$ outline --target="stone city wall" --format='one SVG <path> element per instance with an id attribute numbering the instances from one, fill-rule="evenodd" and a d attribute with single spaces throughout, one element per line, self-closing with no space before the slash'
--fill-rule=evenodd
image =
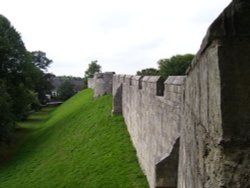
<path id="1" fill-rule="evenodd" d="M 187 77 L 179 76 L 171 76 L 164 82 L 159 76 L 145 76 L 113 75 L 113 82 L 108 82 L 109 92 L 111 85 L 113 96 L 113 114 L 122 114 L 124 118 L 133 143 L 136 149 L 139 161 L 151 188 L 157 187 L 186 188 L 250 188 L 250 182 L 250 64 L 250 0 L 234 0 L 213 23 L 209 28 L 200 49 L 187 72 Z M 94 85 L 95 96 L 105 93 L 104 85 L 97 81 Z M 96 87 L 102 88 L 100 92 Z"/>
<path id="2" fill-rule="evenodd" d="M 250 188 L 250 85 L 250 1 L 244 0 L 234 0 L 213 23 L 208 30 L 207 34 L 204 39 L 200 50 L 193 61 L 191 66 L 187 73 L 187 78 L 184 87 L 181 127 L 178 187 L 183 188 L 210 188 L 214 187 L 237 188 Z"/>
<path id="3" fill-rule="evenodd" d="M 170 187 L 174 187 L 177 183 L 178 155 L 178 150 L 173 154 L 170 165 L 164 169 L 166 175 L 167 173 L 169 178 L 160 177 L 156 178 L 156 165 L 167 157 L 169 157 L 180 135 L 180 111 L 181 107 L 180 105 L 182 93 L 182 86 L 186 76 L 170 76 L 165 82 L 160 76 L 147 76 L 143 77 L 139 76 L 119 75 L 114 75 L 113 80 L 113 114 L 122 114 L 123 116 L 132 140 L 137 152 L 138 159 L 151 187 L 155 187 L 155 181 L 158 187 L 159 186 L 166 184 Z M 175 147 L 179 147 L 177 143 Z"/>

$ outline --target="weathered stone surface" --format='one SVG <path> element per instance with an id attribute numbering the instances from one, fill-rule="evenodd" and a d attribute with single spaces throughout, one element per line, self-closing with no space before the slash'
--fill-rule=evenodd
<path id="1" fill-rule="evenodd" d="M 112 93 L 113 97 L 112 108 L 112 114 L 115 115 L 122 115 L 122 91 L 123 81 L 120 80 L 121 75 L 114 75 L 113 78 L 113 84 Z M 129 86 L 131 82 L 131 78 L 127 78 L 129 79 Z"/>
<path id="2" fill-rule="evenodd" d="M 250 58 L 250 1 L 244 0 L 234 0 L 215 21 L 210 27 L 204 40 L 200 50 L 193 62 L 189 70 L 185 85 L 185 91 L 183 97 L 182 114 L 182 123 L 180 149 L 179 176 L 178 187 L 185 188 L 209 188 L 213 187 L 244 188 L 250 187 L 250 118 L 250 76 L 250 70 L 249 66 Z"/>
<path id="3" fill-rule="evenodd" d="M 140 162 L 141 166 L 147 177 L 150 187 L 160 186 L 171 186 L 177 182 L 177 169 L 178 163 L 174 163 L 174 161 L 178 161 L 178 154 L 175 153 L 178 151 L 179 146 L 175 147 L 176 152 L 172 152 L 173 147 L 180 134 L 180 96 L 183 90 L 179 89 L 174 92 L 166 92 L 170 87 L 175 86 L 174 80 L 183 80 L 183 77 L 174 77 L 173 82 L 169 81 L 165 82 L 165 91 L 164 88 L 164 82 L 160 76 L 146 77 L 114 75 L 113 79 L 113 113 L 121 113 L 121 109 L 133 143 L 136 149 L 138 158 Z M 178 96 L 173 103 L 167 99 L 167 96 L 157 96 L 159 87 L 163 87 L 163 92 L 161 93 L 169 94 Z M 168 165 L 164 165 L 166 160 L 168 164 L 175 164 L 171 169 Z M 158 170 L 156 175 L 156 169 L 157 163 L 160 170 Z M 179 81 L 177 86 L 181 87 L 181 82 Z M 159 185 L 155 184 L 157 178 Z M 168 174 L 168 176 L 164 176 L 164 174 Z M 171 160 L 168 160 L 169 156 Z M 139 85 L 141 86 L 139 90 Z"/>
<path id="4" fill-rule="evenodd" d="M 107 94 L 111 94 L 112 92 L 112 83 L 113 75 L 116 73 L 112 72 L 107 72 L 103 73 L 95 73 L 93 78 L 89 78 L 88 81 L 88 87 L 93 89 L 94 91 L 94 97 L 103 96 L 101 95 Z"/>
<path id="5" fill-rule="evenodd" d="M 178 178 L 178 174 L 176 170 L 177 168 L 178 170 L 179 151 L 179 139 L 177 139 L 175 144 L 174 145 L 172 150 L 168 157 L 165 158 L 157 164 L 156 165 L 156 170 L 155 168 L 156 174 L 156 188 L 162 188 L 166 187 L 167 184 L 168 188 L 176 188 Z"/>
<path id="6" fill-rule="evenodd" d="M 94 78 L 88 78 L 88 88 L 94 89 Z"/>

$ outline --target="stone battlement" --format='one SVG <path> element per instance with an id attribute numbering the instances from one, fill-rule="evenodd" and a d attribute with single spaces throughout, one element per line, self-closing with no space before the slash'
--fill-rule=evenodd
<path id="1" fill-rule="evenodd" d="M 155 186 L 156 177 L 158 172 L 156 172 L 155 165 L 161 162 L 164 158 L 170 154 L 175 144 L 175 150 L 178 151 L 178 146 L 177 141 L 180 136 L 180 120 L 181 100 L 185 76 L 171 76 L 165 81 L 159 76 L 147 76 L 143 77 L 139 76 L 119 75 L 114 75 L 113 80 L 113 114 L 122 114 L 123 116 L 133 143 L 137 151 L 137 155 L 143 170 L 147 177 L 151 187 Z M 172 155 L 173 160 L 166 171 L 174 175 L 168 177 L 168 185 L 174 186 L 177 182 L 178 152 L 174 152 Z M 161 181 L 159 177 L 157 181 Z"/>
<path id="2" fill-rule="evenodd" d="M 88 87 L 93 89 L 94 91 L 94 97 L 103 96 L 101 95 L 107 94 L 112 92 L 112 83 L 113 75 L 116 73 L 112 72 L 106 72 L 104 73 L 95 73 L 93 78 L 89 78 L 88 81 Z"/>
<path id="3" fill-rule="evenodd" d="M 159 76 L 142 76 L 122 75 L 114 75 L 113 78 L 113 83 L 117 84 L 121 83 L 126 84 L 130 86 L 134 86 L 138 88 L 138 90 L 141 90 L 146 92 L 145 94 L 153 96 L 153 95 L 158 96 L 165 96 L 165 98 L 169 98 L 169 92 L 181 93 L 181 84 L 182 86 L 186 77 L 187 76 L 169 76 L 165 83 L 163 78 Z"/>

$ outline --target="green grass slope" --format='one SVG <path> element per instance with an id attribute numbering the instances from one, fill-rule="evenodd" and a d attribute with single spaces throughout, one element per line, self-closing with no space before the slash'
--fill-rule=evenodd
<path id="1" fill-rule="evenodd" d="M 124 123 L 121 116 L 111 116 L 111 103 L 112 97 L 109 95 L 93 100 L 93 95 L 92 90 L 84 90 L 67 101 L 55 110 L 48 108 L 31 116 L 28 121 L 19 125 L 27 132 L 27 137 L 13 158 L 0 169 L 0 188 L 72 188 L 76 187 L 83 188 L 143 188 L 148 187 L 145 177 L 139 167 L 136 157 L 135 151 L 132 145 Z"/>

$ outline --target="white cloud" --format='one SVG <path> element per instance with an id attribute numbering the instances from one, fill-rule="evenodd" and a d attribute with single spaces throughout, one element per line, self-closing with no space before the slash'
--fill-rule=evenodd
<path id="1" fill-rule="evenodd" d="M 156 62 L 161 58 L 167 58 L 175 54 L 190 53 L 196 53 L 208 27 L 224 8 L 229 4 L 230 0 L 174 0 L 104 0 L 39 0 L 0 0 L 1 5 L 0 12 L 7 17 L 21 34 L 28 50 L 41 50 L 46 52 L 48 57 L 54 60 L 50 70 L 56 74 L 83 76 L 84 72 L 91 60 L 98 60 L 102 66 L 104 71 L 114 71 L 121 73 L 133 74 L 139 69 L 157 66 Z"/>

